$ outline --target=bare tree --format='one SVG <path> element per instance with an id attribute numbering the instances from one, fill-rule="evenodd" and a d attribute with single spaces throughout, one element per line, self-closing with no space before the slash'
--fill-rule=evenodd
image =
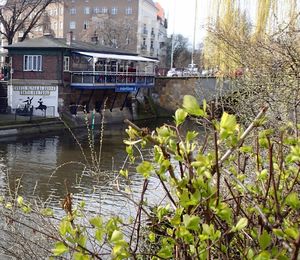
<path id="1" fill-rule="evenodd" d="M 134 27 L 136 26 L 136 22 L 131 18 L 112 17 L 111 15 L 107 14 L 102 14 L 94 16 L 90 19 L 89 24 L 84 24 L 84 30 L 80 33 L 81 38 L 85 41 L 92 41 L 97 43 L 99 42 L 104 45 L 111 47 L 124 49 L 136 51 L 135 46 L 136 36 L 135 34 L 136 30 Z"/>
<path id="2" fill-rule="evenodd" d="M 23 32 L 22 36 L 20 37 L 20 41 L 23 41 L 38 23 L 45 12 L 45 9 L 52 3 L 57 0 L 9 0 L 0 8 L 0 22 L 2 25 L 2 29 L 0 29 L 0 34 L 4 36 L 7 40 L 8 44 L 12 44 L 15 37 L 18 32 Z"/>
<path id="3" fill-rule="evenodd" d="M 172 37 L 174 37 L 173 48 L 173 66 L 170 66 L 171 64 L 168 65 L 171 67 L 184 67 L 188 64 L 190 63 L 191 52 L 190 52 L 188 48 L 189 46 L 188 38 L 186 38 L 182 35 L 180 34 L 176 34 L 178 35 L 174 35 L 168 39 L 167 46 L 167 58 L 169 62 L 171 60 L 172 44 Z"/>

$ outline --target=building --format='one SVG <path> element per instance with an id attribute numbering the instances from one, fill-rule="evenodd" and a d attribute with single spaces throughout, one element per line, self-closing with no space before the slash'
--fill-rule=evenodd
<path id="1" fill-rule="evenodd" d="M 125 49 L 129 51 L 136 52 L 142 55 L 150 57 L 159 58 L 166 55 L 165 44 L 167 33 L 167 24 L 162 7 L 151 0 L 66 0 L 68 1 L 53 3 L 47 7 L 47 11 L 39 25 L 32 32 L 31 37 L 42 36 L 45 32 L 52 33 L 54 37 L 64 38 L 71 30 L 73 33 L 73 40 L 82 40 L 88 42 L 100 43 L 107 46 Z"/>
<path id="2" fill-rule="evenodd" d="M 165 64 L 166 49 L 165 47 L 167 23 L 160 5 L 156 4 L 151 0 L 67 0 L 53 3 L 46 7 L 46 11 L 27 36 L 29 38 L 33 38 L 40 37 L 46 34 L 50 34 L 57 38 L 65 38 L 71 30 L 73 33 L 73 40 L 79 40 L 88 42 L 99 43 L 106 46 L 123 49 L 131 52 L 135 52 L 147 57 L 158 58 L 161 62 L 159 66 L 164 68 Z M 19 41 L 24 34 L 22 28 L 15 37 L 14 42 Z M 30 23 L 30 17 L 34 17 L 34 13 L 29 10 L 29 19 L 26 23 Z M 6 45 L 5 40 L 2 45 Z M 24 15 L 28 14 L 24 11 Z"/>
<path id="3" fill-rule="evenodd" d="M 12 74 L 8 87 L 8 105 L 13 113 L 24 115 L 31 113 L 35 115 L 56 117 L 63 112 L 70 112 L 75 115 L 78 108 L 83 108 L 87 111 L 94 109 L 99 112 L 105 100 L 107 100 L 106 107 L 111 110 L 116 107 L 122 109 L 130 104 L 130 98 L 137 94 L 142 88 L 150 88 L 154 86 L 155 66 L 156 60 L 139 56 L 135 53 L 85 42 L 72 40 L 72 33 L 65 39 L 52 37 L 51 35 L 30 39 L 7 46 L 9 56 L 12 62 Z"/>

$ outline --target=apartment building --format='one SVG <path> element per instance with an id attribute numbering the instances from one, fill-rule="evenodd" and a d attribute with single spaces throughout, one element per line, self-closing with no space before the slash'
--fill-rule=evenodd
<path id="1" fill-rule="evenodd" d="M 164 47 L 167 36 L 167 23 L 163 13 L 163 9 L 151 0 L 68 0 L 61 3 L 55 3 L 50 5 L 47 9 L 47 14 L 43 17 L 44 21 L 39 24 L 32 33 L 32 37 L 40 36 L 46 32 L 50 33 L 56 37 L 65 37 L 71 30 L 73 33 L 73 40 L 78 40 L 99 43 L 107 46 L 124 49 L 135 52 L 142 55 L 157 58 L 164 58 L 166 51 Z"/>

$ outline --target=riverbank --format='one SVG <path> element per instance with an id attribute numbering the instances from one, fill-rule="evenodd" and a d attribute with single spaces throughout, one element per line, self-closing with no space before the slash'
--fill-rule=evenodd
<path id="1" fill-rule="evenodd" d="M 68 127 L 69 128 L 74 129 L 85 129 L 87 120 L 91 124 L 92 120 L 91 113 L 87 115 L 79 113 L 76 117 L 66 114 L 61 117 L 63 118 L 49 118 L 33 117 L 30 121 L 30 117 L 24 117 L 18 116 L 16 119 L 14 114 L 0 114 L 0 140 L 8 137 L 20 137 L 26 135 L 31 135 L 48 134 L 54 132 L 60 132 L 69 131 Z M 111 125 L 123 125 L 124 119 L 128 119 L 135 122 L 141 122 L 144 126 L 145 121 L 152 120 L 159 120 L 159 118 L 150 114 L 146 115 L 146 114 L 141 115 L 137 118 L 133 118 L 130 114 L 125 112 L 121 117 L 119 113 L 117 114 L 109 112 L 104 117 L 104 125 L 105 123 L 104 131 L 108 130 L 111 136 Z M 101 116 L 97 113 L 94 119 L 95 129 L 96 133 L 97 132 L 101 123 Z"/>
<path id="2" fill-rule="evenodd" d="M 49 118 L 33 117 L 30 121 L 30 118 L 28 117 L 15 116 L 14 114 L 0 114 L 0 138 L 17 135 L 37 134 L 44 133 L 61 130 L 65 128 L 64 123 L 58 118 Z"/>

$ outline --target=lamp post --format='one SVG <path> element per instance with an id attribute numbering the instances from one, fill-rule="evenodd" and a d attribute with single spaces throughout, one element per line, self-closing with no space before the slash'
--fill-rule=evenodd
<path id="1" fill-rule="evenodd" d="M 194 59 L 195 43 L 196 28 L 197 18 L 197 4 L 198 0 L 195 0 L 195 7 L 194 22 L 193 40 L 193 43 L 191 57 L 191 63 L 193 67 L 194 65 Z"/>
<path id="2" fill-rule="evenodd" d="M 170 69 L 174 68 L 173 67 L 174 57 L 174 38 L 175 24 L 175 20 L 176 4 L 176 0 L 174 0 L 174 5 L 173 20 L 173 29 L 171 43 L 171 60 Z"/>

